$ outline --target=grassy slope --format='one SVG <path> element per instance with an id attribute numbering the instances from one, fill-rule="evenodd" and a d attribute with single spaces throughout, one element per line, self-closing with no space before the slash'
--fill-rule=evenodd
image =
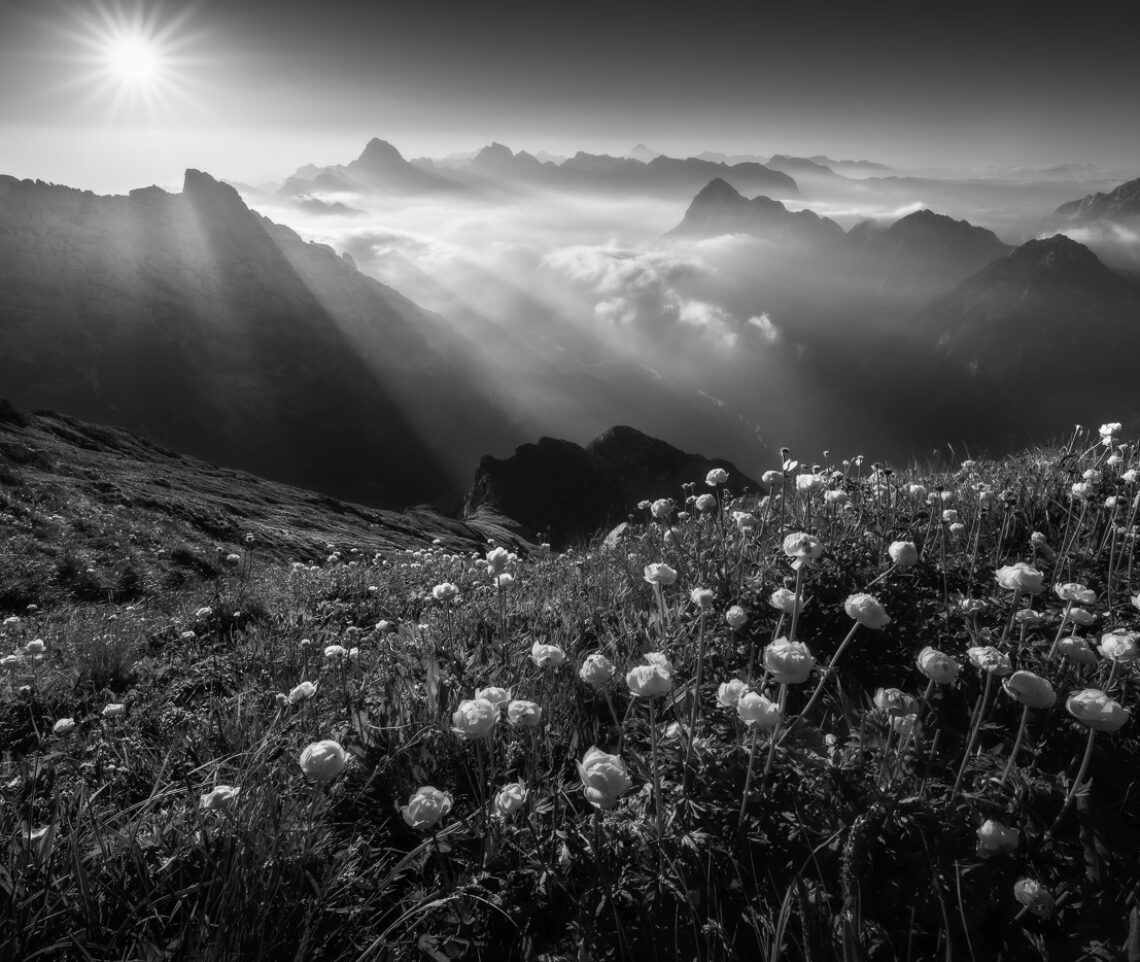
<path id="1" fill-rule="evenodd" d="M 932 504 L 906 490 L 911 478 L 881 477 L 875 484 L 852 468 L 827 487 L 847 494 L 849 509 L 823 499 L 738 503 L 762 524 L 746 533 L 709 516 L 678 521 L 670 545 L 648 518 L 612 548 L 511 562 L 515 582 L 501 596 L 467 550 L 386 548 L 375 552 L 354 517 L 329 512 L 305 541 L 277 542 L 284 525 L 243 497 L 241 522 L 232 526 L 242 559 L 217 576 L 163 588 L 176 568 L 164 561 L 146 561 L 143 596 L 108 602 L 47 590 L 40 609 L 0 628 L 0 652 L 23 651 L 37 637 L 46 643 L 39 661 L 29 652 L 10 665 L 0 714 L 0 831 L 11 841 L 0 857 L 0 956 L 23 958 L 1120 958 L 1135 919 L 1140 822 L 1133 812 L 1140 749 L 1131 724 L 1095 738 L 1091 789 L 1063 805 L 1087 743 L 1086 729 L 1064 711 L 1065 695 L 1084 687 L 1105 688 L 1125 705 L 1138 696 L 1136 664 L 1047 659 L 1065 608 L 1054 583 L 1082 581 L 1097 592 L 1094 626 L 1076 632 L 1092 640 L 1109 628 L 1136 629 L 1133 540 L 1112 531 L 1133 524 L 1134 488 L 1118 479 L 1127 463 L 1103 470 L 1088 505 L 1065 498 L 1072 480 L 1103 455 L 1019 457 L 925 480 Z M 807 599 L 796 635 L 827 660 L 852 626 L 843 601 L 869 584 L 892 622 L 881 630 L 858 629 L 818 700 L 800 719 L 817 678 L 789 688 L 787 737 L 748 732 L 732 710 L 717 706 L 717 684 L 751 675 L 754 687 L 778 698 L 760 672 L 761 651 L 791 627 L 767 601 L 775 587 L 796 587 L 796 575 L 780 543 L 788 531 L 813 529 L 827 550 L 802 578 Z M 36 560 L 45 541 L 72 553 L 112 549 L 83 548 L 85 518 L 132 551 L 183 549 L 214 564 L 222 540 L 189 520 L 165 520 L 152 531 L 137 505 L 163 485 L 137 479 L 137 467 L 52 492 L 35 518 L 60 533 L 9 543 L 9 566 Z M 1016 763 L 1003 783 L 1021 707 L 998 690 L 962 767 L 983 679 L 964 652 L 989 643 L 1055 685 L 1058 706 L 1033 713 Z M 926 684 L 914 656 L 929 643 L 956 657 L 964 667 L 921 703 L 922 731 L 901 749 L 872 694 L 895 685 L 921 700 Z M 540 705 L 544 714 L 537 730 L 510 725 L 504 717 L 488 741 L 462 741 L 450 730 L 459 701 L 496 684 Z M 593 744 L 622 755 L 632 780 L 628 791 L 603 813 L 584 800 L 576 764 Z M 1012 624 L 1012 596 L 993 579 L 998 564 L 1030 559 L 1043 570 L 1047 590 L 1032 599 L 1040 625 Z M 648 706 L 621 680 L 646 651 L 665 650 L 674 664 L 673 695 Z M 296 761 L 307 742 L 334 737 L 349 753 L 349 768 L 326 785 L 307 780 Z M 432 785 L 450 794 L 455 804 L 432 833 L 407 826 L 398 809 L 419 786 Z M 976 853 L 977 829 L 987 818 L 1021 832 L 1016 850 L 984 860 Z M 1058 906 L 1046 916 L 1025 912 L 1011 894 L 1023 876 L 1041 882 Z M 523 813 L 486 818 L 494 793 L 507 782 L 523 781 L 531 791 Z M 618 669 L 614 680 L 597 693 L 576 677 L 588 652 L 603 651 Z M 217 485 L 201 512 L 228 520 L 220 505 L 232 498 L 235 478 L 203 469 L 192 486 Z M 642 574 L 643 565 L 667 559 L 681 574 L 664 592 L 666 620 Z M 885 546 L 899 537 L 917 542 L 923 558 L 912 569 L 891 570 Z M 237 802 L 225 811 L 202 811 L 199 798 L 217 785 L 241 786 Z M 536 642 L 561 646 L 563 666 L 540 668 L 528 656 Z M 318 682 L 316 697 L 291 706 L 276 698 L 304 679 Z M 12 469 L 7 511 L 20 504 L 31 462 Z M 323 539 L 370 549 L 327 562 Z M 688 591 L 703 584 L 715 592 L 703 619 Z M 431 589 L 451 581 L 461 590 L 453 605 L 436 600 Z M 321 564 L 292 567 L 285 559 L 308 545 Z M 743 629 L 731 630 L 724 613 L 734 603 L 750 617 Z M 325 657 L 326 645 L 358 649 L 349 660 Z M 941 521 L 943 507 L 958 511 L 961 534 Z M 125 703 L 123 719 L 103 719 L 107 703 Z M 51 734 L 53 721 L 70 716 L 74 732 Z M 239 537 L 257 523 L 251 551 Z M 1047 547 L 1033 547 L 1030 532 L 1041 531 Z M 684 733 L 695 709 L 698 738 Z"/>

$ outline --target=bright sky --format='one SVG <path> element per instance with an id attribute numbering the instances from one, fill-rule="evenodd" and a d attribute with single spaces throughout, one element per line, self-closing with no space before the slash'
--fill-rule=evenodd
<path id="1" fill-rule="evenodd" d="M 673 155 L 705 151 L 865 157 L 898 166 L 1086 163 L 1133 166 L 1140 155 L 1140 58 L 1113 8 L 1086 4 L 1062 22 L 997 6 L 844 6 L 831 15 L 826 7 L 729 3 L 448 4 L 192 0 L 182 1 L 0 0 L 0 173 L 39 178 L 107 192 L 154 183 L 177 187 L 186 166 L 241 180 L 288 173 L 302 164 L 348 162 L 373 135 L 391 141 L 408 157 L 472 149 L 498 139 L 516 149 L 624 153 L 639 141 Z"/>

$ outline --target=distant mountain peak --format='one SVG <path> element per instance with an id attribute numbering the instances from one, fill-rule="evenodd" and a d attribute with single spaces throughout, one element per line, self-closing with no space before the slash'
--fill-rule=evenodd
<path id="1" fill-rule="evenodd" d="M 749 199 L 721 177 L 715 177 L 694 197 L 681 223 L 665 236 L 684 237 L 709 237 L 727 234 L 746 234 L 774 239 L 833 242 L 842 240 L 845 234 L 839 225 L 808 210 L 790 211 L 783 203 L 762 195 Z"/>
<path id="2" fill-rule="evenodd" d="M 656 157 L 661 156 L 661 152 L 653 149 L 647 146 L 643 143 L 639 143 L 630 150 L 626 156 L 632 159 L 647 163 L 655 159 Z"/>
<path id="3" fill-rule="evenodd" d="M 1049 223 L 1056 226 L 1060 223 L 1082 224 L 1097 220 L 1120 220 L 1140 217 L 1140 178 L 1123 183 L 1108 193 L 1097 192 L 1075 201 L 1068 202 L 1057 208 L 1049 219 Z"/>
<path id="4" fill-rule="evenodd" d="M 722 178 L 717 177 L 712 179 L 707 185 L 698 192 L 693 201 L 693 205 L 704 204 L 719 200 L 739 201 L 746 201 L 745 197 L 729 183 Z"/>
<path id="5" fill-rule="evenodd" d="M 381 168 L 395 164 L 401 165 L 408 163 L 398 149 L 388 142 L 374 137 L 368 143 L 356 163 L 362 166 L 377 168 Z"/>

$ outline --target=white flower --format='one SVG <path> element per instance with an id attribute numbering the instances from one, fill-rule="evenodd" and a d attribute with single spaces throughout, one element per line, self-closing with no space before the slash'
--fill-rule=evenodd
<path id="1" fill-rule="evenodd" d="M 1090 665 L 1096 664 L 1097 660 L 1096 656 L 1085 640 L 1075 636 L 1069 636 L 1061 639 L 1058 644 L 1058 652 L 1077 664 Z"/>
<path id="2" fill-rule="evenodd" d="M 1135 660 L 1140 654 L 1140 648 L 1137 643 L 1137 634 L 1122 628 L 1102 636 L 1098 647 L 1103 657 L 1110 660 L 1121 662 Z"/>
<path id="3" fill-rule="evenodd" d="M 1122 424 L 1119 422 L 1110 422 L 1101 425 L 1098 430 L 1102 439 L 1111 439 L 1122 431 Z"/>
<path id="4" fill-rule="evenodd" d="M 733 605 L 726 612 L 725 619 L 730 628 L 737 630 L 741 628 L 748 621 L 748 616 L 742 607 L 738 605 Z"/>
<path id="5" fill-rule="evenodd" d="M 803 642 L 793 642 L 785 637 L 775 640 L 764 649 L 763 659 L 765 667 L 777 682 L 783 684 L 799 684 L 805 682 L 817 662 Z"/>
<path id="6" fill-rule="evenodd" d="M 1053 914 L 1055 904 L 1052 896 L 1047 889 L 1034 879 L 1023 878 L 1014 884 L 1014 893 L 1015 899 L 1037 917 L 1048 918 Z"/>
<path id="7" fill-rule="evenodd" d="M 891 621 L 882 605 L 872 595 L 865 593 L 857 593 L 850 596 L 846 601 L 844 605 L 845 610 L 850 617 L 861 625 L 873 629 L 880 629 Z"/>
<path id="8" fill-rule="evenodd" d="M 459 590 L 457 586 L 449 582 L 446 582 L 436 585 L 432 589 L 432 596 L 437 601 L 449 601 L 457 597 Z"/>
<path id="9" fill-rule="evenodd" d="M 213 613 L 212 607 L 204 606 L 198 609 L 195 613 L 195 618 L 200 619 L 198 620 L 209 618 Z"/>
<path id="10" fill-rule="evenodd" d="M 1096 619 L 1096 615 L 1083 608 L 1074 608 L 1069 611 L 1068 621 L 1080 626 L 1088 626 L 1094 623 Z"/>
<path id="11" fill-rule="evenodd" d="M 808 563 L 821 557 L 823 552 L 823 545 L 817 538 L 805 532 L 796 532 L 788 535 L 784 538 L 782 545 L 785 555 L 802 563 Z"/>
<path id="12" fill-rule="evenodd" d="M 408 804 L 399 808 L 407 825 L 415 829 L 430 829 L 451 809 L 453 802 L 452 796 L 431 786 L 421 786 L 409 799 Z"/>
<path id="13" fill-rule="evenodd" d="M 676 582 L 678 575 L 676 570 L 664 563 L 652 563 L 645 566 L 643 573 L 643 577 L 646 582 L 657 585 L 671 585 Z"/>
<path id="14" fill-rule="evenodd" d="M 666 498 L 662 498 L 654 501 L 650 507 L 650 511 L 653 517 L 660 521 L 667 520 L 674 509 L 674 503 L 672 499 Z"/>
<path id="15" fill-rule="evenodd" d="M 119 703 L 112 703 L 105 706 L 101 713 L 104 718 L 110 719 L 123 717 L 126 713 L 126 708 L 125 704 Z"/>
<path id="16" fill-rule="evenodd" d="M 711 487 L 715 487 L 727 483 L 729 479 L 729 474 L 724 468 L 715 468 L 709 471 L 706 477 L 706 484 Z"/>
<path id="17" fill-rule="evenodd" d="M 1024 562 L 1017 563 L 999 568 L 995 574 L 995 578 L 1000 586 L 1008 590 L 1019 590 L 1033 595 L 1043 590 L 1044 574 L 1036 568 Z"/>
<path id="18" fill-rule="evenodd" d="M 1097 599 L 1096 592 L 1080 584 L 1074 583 L 1065 583 L 1055 585 L 1054 591 L 1062 601 L 1071 601 L 1077 604 L 1086 605 L 1094 604 Z"/>
<path id="19" fill-rule="evenodd" d="M 690 596 L 691 601 L 700 609 L 706 609 L 712 606 L 715 596 L 714 591 L 708 588 L 699 587 L 692 589 Z"/>
<path id="20" fill-rule="evenodd" d="M 324 652 L 324 658 L 331 660 L 335 660 L 347 657 L 349 651 L 343 646 L 336 644 L 325 647 Z"/>
<path id="21" fill-rule="evenodd" d="M 506 784 L 496 795 L 494 801 L 495 815 L 507 821 L 524 806 L 529 793 L 527 788 L 520 782 Z"/>
<path id="22" fill-rule="evenodd" d="M 235 804 L 241 789 L 237 787 L 225 785 L 218 785 L 214 789 L 200 797 L 200 808 L 207 811 L 227 810 Z"/>
<path id="23" fill-rule="evenodd" d="M 916 714 L 918 710 L 918 704 L 917 699 L 897 688 L 878 688 L 873 700 L 875 707 L 893 717 L 901 717 Z"/>
<path id="24" fill-rule="evenodd" d="M 76 723 L 73 717 L 65 717 L 57 720 L 53 726 L 53 733 L 60 735 L 69 735 L 76 727 Z"/>
<path id="25" fill-rule="evenodd" d="M 646 664 L 658 666 L 671 675 L 674 671 L 674 667 L 667 655 L 662 652 L 647 652 L 643 654 L 643 658 Z"/>
<path id="26" fill-rule="evenodd" d="M 543 668 L 548 666 L 557 667 L 563 664 L 566 657 L 564 651 L 558 646 L 536 642 L 532 645 L 531 658 L 536 667 Z"/>
<path id="27" fill-rule="evenodd" d="M 801 493 L 809 495 L 813 494 L 823 489 L 825 485 L 825 479 L 815 474 L 809 473 L 796 475 L 795 482 L 796 490 Z"/>
<path id="28" fill-rule="evenodd" d="M 500 709 L 491 702 L 485 699 L 477 698 L 461 701 L 457 709 L 453 714 L 453 732 L 465 739 L 479 739 L 489 737 L 500 717 Z"/>
<path id="29" fill-rule="evenodd" d="M 596 807 L 602 809 L 612 808 L 620 796 L 631 787 L 632 783 L 621 757 L 608 754 L 593 746 L 578 765 L 578 769 L 587 801 Z"/>
<path id="30" fill-rule="evenodd" d="M 25 653 L 32 655 L 42 655 L 46 650 L 45 642 L 41 639 L 35 639 L 25 644 Z"/>
<path id="31" fill-rule="evenodd" d="M 510 553 L 504 548 L 500 546 L 493 549 L 487 553 L 486 558 L 488 574 L 493 575 L 502 574 L 512 559 Z"/>
<path id="32" fill-rule="evenodd" d="M 1017 849 L 1019 842 L 1019 831 L 1008 827 L 993 819 L 988 819 L 977 829 L 977 854 L 984 859 L 997 854 L 1009 853 Z"/>
<path id="33" fill-rule="evenodd" d="M 722 707 L 730 709 L 736 707 L 742 694 L 748 689 L 745 682 L 739 679 L 731 679 L 719 685 L 717 695 L 717 704 Z"/>
<path id="34" fill-rule="evenodd" d="M 778 704 L 770 700 L 762 694 L 749 690 L 744 692 L 739 699 L 736 706 L 738 715 L 746 725 L 768 732 L 774 731 L 779 725 L 782 718 L 782 714 Z"/>
<path id="35" fill-rule="evenodd" d="M 616 671 L 614 665 L 602 653 L 593 653 L 585 659 L 579 671 L 579 676 L 583 682 L 597 689 L 604 687 L 613 677 Z"/>
<path id="36" fill-rule="evenodd" d="M 773 591 L 769 599 L 769 604 L 774 608 L 783 612 L 788 615 L 793 614 L 797 609 L 802 610 L 803 601 L 798 599 L 794 591 L 785 587 L 781 587 Z"/>
<path id="37" fill-rule="evenodd" d="M 294 705 L 300 702 L 307 700 L 315 695 L 317 690 L 317 685 L 310 681 L 303 681 L 292 689 L 289 693 L 288 698 L 288 704 Z"/>
<path id="38" fill-rule="evenodd" d="M 895 541 L 890 545 L 888 552 L 891 559 L 898 567 L 903 568 L 910 567 L 917 563 L 918 557 L 917 547 L 913 542 L 905 541 Z"/>
<path id="39" fill-rule="evenodd" d="M 745 533 L 754 529 L 759 525 L 759 520 L 755 515 L 750 512 L 744 511 L 732 511 L 732 517 L 738 529 L 741 533 Z"/>
<path id="40" fill-rule="evenodd" d="M 705 513 L 713 511 L 717 506 L 717 500 L 715 496 L 709 493 L 705 493 L 696 498 L 695 506 L 698 510 Z"/>
<path id="41" fill-rule="evenodd" d="M 1094 689 L 1085 689 L 1069 697 L 1065 707 L 1072 716 L 1094 730 L 1113 732 L 1119 729 L 1129 720 L 1130 712 L 1102 691 Z"/>
<path id="42" fill-rule="evenodd" d="M 669 692 L 672 687 L 671 674 L 660 665 L 650 664 L 636 666 L 627 673 L 626 681 L 631 693 L 638 697 L 649 699 L 661 696 Z"/>
<path id="43" fill-rule="evenodd" d="M 477 689 L 475 693 L 475 698 L 487 700 L 498 708 L 502 708 L 505 705 L 510 702 L 510 695 L 508 691 L 500 687 L 486 687 L 488 688 Z"/>
<path id="44" fill-rule="evenodd" d="M 1007 695 L 1025 706 L 1036 709 L 1051 708 L 1056 701 L 1056 694 L 1051 685 L 1046 679 L 1026 670 L 1020 670 L 1015 672 L 1002 682 L 1003 688 Z"/>
<path id="45" fill-rule="evenodd" d="M 971 663 L 980 670 L 988 672 L 996 676 L 1002 676 L 1010 674 L 1013 669 L 1008 655 L 1001 652 L 993 646 L 976 646 L 967 649 L 967 656 Z"/>
<path id="46" fill-rule="evenodd" d="M 785 479 L 783 472 L 776 470 L 768 470 L 763 473 L 761 480 L 766 484 L 774 488 L 783 488 Z"/>
<path id="47" fill-rule="evenodd" d="M 954 658 L 939 651 L 930 646 L 925 646 L 916 658 L 918 668 L 925 676 L 939 684 L 949 684 L 953 682 L 960 670 L 960 665 Z"/>
<path id="48" fill-rule="evenodd" d="M 512 725 L 533 728 L 538 727 L 541 723 L 542 708 L 535 702 L 526 700 L 514 700 L 509 703 L 507 711 L 508 719 Z"/>
<path id="49" fill-rule="evenodd" d="M 299 764 L 305 775 L 319 782 L 327 782 L 334 779 L 344 771 L 348 761 L 348 755 L 339 743 L 333 740 L 326 739 L 308 745 L 302 752 L 299 759 Z"/>

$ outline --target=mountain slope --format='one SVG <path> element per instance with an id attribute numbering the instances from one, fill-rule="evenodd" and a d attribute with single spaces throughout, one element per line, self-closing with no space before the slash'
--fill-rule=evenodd
<path id="1" fill-rule="evenodd" d="M 705 238 L 728 234 L 747 234 L 771 240 L 833 244 L 842 242 L 845 234 L 839 225 L 808 210 L 792 212 L 779 202 L 763 196 L 748 199 L 724 180 L 715 177 L 696 195 L 678 226 L 664 236 L 678 238 Z"/>
<path id="2" fill-rule="evenodd" d="M 370 278 L 325 246 L 304 243 L 295 233 L 248 210 L 233 189 L 191 169 L 180 195 L 149 187 L 124 197 L 103 197 L 63 187 L 0 176 L 0 380 L 7 395 L 21 407 L 46 407 L 127 428 L 202 457 L 364 502 L 394 506 L 434 499 L 458 489 L 479 454 L 510 441 L 498 405 L 468 366 L 464 342 L 443 321 Z"/>

